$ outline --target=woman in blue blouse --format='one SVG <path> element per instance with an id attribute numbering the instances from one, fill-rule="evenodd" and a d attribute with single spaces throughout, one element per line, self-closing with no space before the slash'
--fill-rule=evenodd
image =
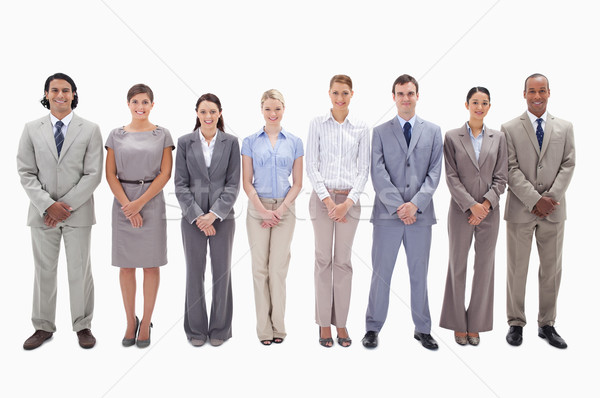
<path id="1" fill-rule="evenodd" d="M 248 239 L 251 248 L 258 337 L 262 344 L 281 343 L 286 336 L 284 323 L 286 290 L 285 284 L 290 258 L 290 248 L 296 220 L 294 202 L 302 187 L 302 158 L 304 154 L 302 140 L 281 128 L 281 121 L 285 109 L 284 98 L 278 90 L 270 89 L 262 95 L 261 108 L 265 122 L 264 128 L 244 139 L 242 149 L 243 188 L 249 199 L 247 222 Z M 292 186 L 288 181 L 292 174 Z"/>

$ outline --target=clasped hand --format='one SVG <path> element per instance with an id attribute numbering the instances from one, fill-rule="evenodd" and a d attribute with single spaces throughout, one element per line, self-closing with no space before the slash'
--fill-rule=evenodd
<path id="1" fill-rule="evenodd" d="M 196 224 L 199 229 L 204 232 L 206 236 L 212 236 L 216 234 L 216 231 L 213 225 L 214 222 L 217 217 L 214 213 L 209 212 L 200 216 L 196 220 Z"/>
<path id="2" fill-rule="evenodd" d="M 397 208 L 396 212 L 398 216 L 405 225 L 410 225 L 416 222 L 416 213 L 418 209 L 416 205 L 411 202 L 406 202 Z"/>
<path id="3" fill-rule="evenodd" d="M 55 227 L 58 223 L 66 220 L 71 214 L 72 208 L 66 203 L 57 201 L 50 206 L 46 210 L 46 214 L 44 218 L 44 224 L 50 227 Z"/>
<path id="4" fill-rule="evenodd" d="M 539 217 L 544 218 L 546 217 L 556 210 L 556 208 L 560 203 L 549 197 L 541 197 L 533 208 L 532 213 Z"/>
<path id="5" fill-rule="evenodd" d="M 270 210 L 264 209 L 264 211 L 261 211 L 262 222 L 261 224 L 262 228 L 270 228 L 275 226 L 281 221 L 282 215 L 281 205 L 278 209 L 274 210 Z"/>
<path id="6" fill-rule="evenodd" d="M 477 203 L 470 207 L 471 214 L 468 218 L 468 223 L 475 226 L 480 224 L 485 218 L 489 213 L 489 207 L 487 207 L 483 204 Z"/>

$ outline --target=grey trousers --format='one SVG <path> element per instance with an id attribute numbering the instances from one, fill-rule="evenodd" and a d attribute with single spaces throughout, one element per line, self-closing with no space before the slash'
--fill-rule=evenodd
<path id="1" fill-rule="evenodd" d="M 373 269 L 369 297 L 369 302 L 366 315 L 366 330 L 380 332 L 386 319 L 389 305 L 390 285 L 400 246 L 403 242 L 405 249 L 410 279 L 411 293 L 411 311 L 416 333 L 430 333 L 431 323 L 428 300 L 427 283 L 428 266 L 431 242 L 431 226 L 406 226 L 399 221 L 393 225 L 373 225 L 372 265 Z"/>
<path id="2" fill-rule="evenodd" d="M 182 217 L 181 225 L 186 264 L 186 293 L 184 323 L 184 329 L 188 339 L 196 339 L 207 340 L 207 338 L 225 340 L 231 338 L 232 312 L 231 259 L 235 225 L 234 219 L 216 220 L 213 225 L 216 231 L 215 236 L 207 237 L 194 223 L 190 224 Z M 212 301 L 209 321 L 207 314 L 204 281 L 207 253 L 209 245 L 210 251 L 212 278 Z"/>
<path id="3" fill-rule="evenodd" d="M 91 232 L 91 226 L 79 227 L 60 226 L 55 228 L 41 227 L 31 227 L 31 234 L 35 271 L 33 299 L 32 322 L 35 329 L 56 332 L 55 322 L 57 289 L 57 270 L 61 237 L 64 241 L 69 285 L 71 314 L 73 331 L 79 331 L 91 327 L 94 304 L 94 285 L 92 276 L 90 256 Z"/>

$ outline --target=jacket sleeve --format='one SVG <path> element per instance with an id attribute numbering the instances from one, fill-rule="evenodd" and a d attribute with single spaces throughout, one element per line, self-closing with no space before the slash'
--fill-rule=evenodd
<path id="1" fill-rule="evenodd" d="M 427 173 L 424 181 L 419 190 L 410 201 L 417 206 L 418 209 L 422 211 L 424 209 L 430 204 L 434 193 L 438 186 L 441 174 L 443 151 L 443 147 L 441 135 L 441 130 L 439 126 L 436 126 L 435 129 L 432 150 Z"/>
<path id="2" fill-rule="evenodd" d="M 233 138 L 232 141 L 230 155 L 228 162 L 224 187 L 218 199 L 213 204 L 210 210 L 216 214 L 221 219 L 225 219 L 231 211 L 239 194 L 240 184 L 240 150 L 237 138 Z"/>
<path id="3" fill-rule="evenodd" d="M 176 156 L 176 164 L 174 180 L 175 188 L 175 193 L 182 211 L 182 215 L 191 225 L 198 216 L 205 214 L 197 203 L 196 204 L 195 198 L 190 188 L 191 177 L 187 165 L 187 160 L 188 142 L 185 137 L 182 137 L 178 140 Z"/>
<path id="4" fill-rule="evenodd" d="M 500 132 L 499 137 L 500 137 L 496 162 L 492 177 L 492 183 L 488 191 L 483 197 L 490 202 L 492 210 L 498 206 L 500 196 L 504 193 L 508 179 L 508 161 L 506 137 L 504 133 Z"/>
<path id="5" fill-rule="evenodd" d="M 380 135 L 380 129 L 376 128 L 373 131 L 372 146 L 371 171 L 372 183 L 378 198 L 385 207 L 390 216 L 396 213 L 398 207 L 406 202 L 397 187 L 392 183 L 391 178 L 386 168 L 385 160 L 383 152 L 383 144 Z"/>
<path id="6" fill-rule="evenodd" d="M 467 190 L 460 178 L 456 158 L 456 151 L 453 140 L 449 137 L 447 132 L 445 138 L 443 148 L 445 169 L 446 173 L 446 182 L 452 199 L 459 207 L 461 211 L 466 212 L 477 202 Z"/>

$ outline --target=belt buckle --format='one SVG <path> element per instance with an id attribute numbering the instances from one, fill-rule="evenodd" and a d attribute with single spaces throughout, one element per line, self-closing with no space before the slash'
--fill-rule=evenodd
<path id="1" fill-rule="evenodd" d="M 145 183 L 146 182 L 142 179 L 141 179 L 138 181 L 139 185 L 143 186 Z"/>

